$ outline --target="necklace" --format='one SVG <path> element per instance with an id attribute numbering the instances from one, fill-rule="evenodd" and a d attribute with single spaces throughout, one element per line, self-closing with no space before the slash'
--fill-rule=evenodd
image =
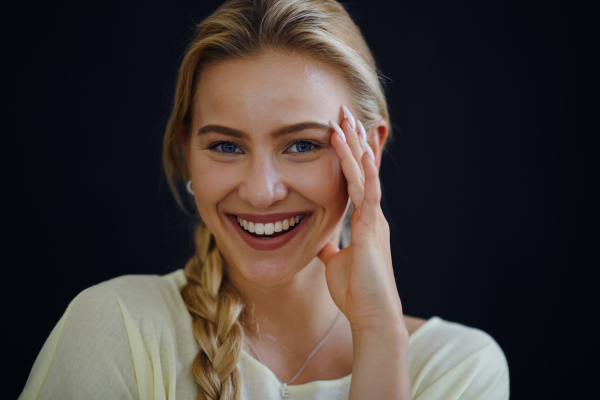
<path id="1" fill-rule="evenodd" d="M 292 379 L 285 383 L 276 376 L 278 380 L 282 385 L 281 391 L 281 395 L 285 398 L 289 396 L 287 385 L 293 382 L 302 372 L 305 368 L 312 357 L 322 345 L 326 340 L 332 332 L 335 325 L 340 316 L 341 311 L 339 311 L 328 331 L 325 335 L 311 352 L 301 368 Z M 246 341 L 258 359 L 262 364 L 266 366 L 266 363 L 262 359 L 250 341 L 246 337 Z"/>

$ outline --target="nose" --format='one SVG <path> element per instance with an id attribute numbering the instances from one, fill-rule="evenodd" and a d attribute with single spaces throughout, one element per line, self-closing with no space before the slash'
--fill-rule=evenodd
<path id="1" fill-rule="evenodd" d="M 238 189 L 238 194 L 242 200 L 247 202 L 256 209 L 265 209 L 276 202 L 284 199 L 287 195 L 288 189 L 282 178 L 281 168 L 278 168 L 275 161 L 267 157 L 257 157 L 252 160 Z"/>

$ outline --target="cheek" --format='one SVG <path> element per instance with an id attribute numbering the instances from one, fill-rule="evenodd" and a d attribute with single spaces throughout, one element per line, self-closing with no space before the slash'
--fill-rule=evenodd
<path id="1" fill-rule="evenodd" d="M 304 197 L 326 209 L 326 213 L 342 214 L 346 207 L 348 199 L 347 186 L 347 182 L 344 176 L 338 158 L 333 154 L 308 163 L 299 165 L 297 169 L 301 170 L 294 174 L 294 179 L 291 183 L 292 187 Z"/>
<path id="2" fill-rule="evenodd" d="M 193 184 L 195 193 L 196 203 L 201 216 L 204 219 L 208 217 L 215 211 L 217 203 L 225 197 L 235 188 L 236 182 L 236 177 L 239 177 L 239 170 L 232 164 L 229 165 L 216 163 L 206 157 L 199 157 L 193 160 Z"/>

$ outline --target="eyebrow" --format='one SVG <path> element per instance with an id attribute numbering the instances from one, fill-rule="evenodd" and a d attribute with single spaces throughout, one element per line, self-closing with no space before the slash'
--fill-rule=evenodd
<path id="1" fill-rule="evenodd" d="M 270 135 L 275 139 L 282 136 L 293 133 L 309 129 L 314 129 L 326 131 L 328 132 L 332 130 L 328 125 L 316 122 L 303 122 L 297 124 L 286 126 L 277 130 Z M 199 135 L 210 132 L 220 133 L 226 135 L 238 138 L 247 138 L 248 136 L 245 132 L 235 129 L 219 125 L 205 125 L 198 130 L 197 134 Z"/>

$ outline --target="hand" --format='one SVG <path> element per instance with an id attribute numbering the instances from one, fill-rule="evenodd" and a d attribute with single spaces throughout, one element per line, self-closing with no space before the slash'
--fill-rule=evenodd
<path id="1" fill-rule="evenodd" d="M 378 169 L 373 160 L 373 153 L 366 141 L 362 141 L 357 133 L 358 126 L 353 129 L 354 119 L 348 110 L 344 108 L 345 117 L 340 124 L 346 141 L 336 132 L 339 127 L 331 120 L 335 132 L 331 135 L 331 143 L 339 159 L 344 174 L 348 183 L 348 192 L 354 208 L 351 218 L 351 241 L 348 247 L 341 250 L 330 240 L 321 251 L 318 256 L 326 267 L 326 279 L 330 293 L 334 301 L 350 322 L 353 333 L 374 330 L 380 330 L 393 324 L 400 324 L 400 328 L 405 330 L 401 304 L 395 282 L 391 258 L 389 226 L 380 207 L 381 191 Z"/>

